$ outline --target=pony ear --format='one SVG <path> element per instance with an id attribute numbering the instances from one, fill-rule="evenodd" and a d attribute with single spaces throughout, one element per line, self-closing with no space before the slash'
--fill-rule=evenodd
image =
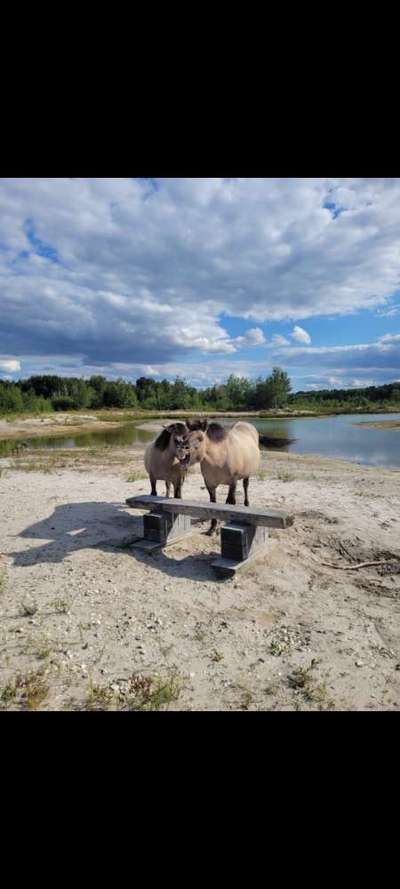
<path id="1" fill-rule="evenodd" d="M 190 422 L 190 421 L 186 424 L 189 431 L 201 431 L 206 432 L 208 428 L 209 423 L 208 418 L 204 420 L 197 420 Z"/>

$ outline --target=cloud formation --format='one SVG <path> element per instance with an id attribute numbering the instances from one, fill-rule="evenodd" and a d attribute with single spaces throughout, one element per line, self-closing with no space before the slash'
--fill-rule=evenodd
<path id="1" fill-rule="evenodd" d="M 300 343 L 311 344 L 311 338 L 307 331 L 303 329 L 303 328 L 299 326 L 295 326 L 293 331 L 291 335 L 292 339 Z"/>
<path id="2" fill-rule="evenodd" d="M 290 342 L 284 336 L 275 334 L 272 338 L 272 344 L 275 346 L 279 346 L 290 345 Z"/>
<path id="3" fill-rule="evenodd" d="M 21 370 L 21 366 L 20 361 L 11 359 L 4 359 L 0 357 L 0 372 L 3 372 L 7 374 L 11 374 L 19 372 Z"/>
<path id="4" fill-rule="evenodd" d="M 303 354 L 295 345 L 281 353 L 288 366 L 304 366 L 314 353 L 328 368 L 340 362 L 383 367 L 388 358 L 396 367 L 395 340 L 334 351 L 313 352 L 310 335 L 297 322 L 323 315 L 343 315 L 372 307 L 382 316 L 392 317 L 399 307 L 386 303 L 400 286 L 400 179 L 208 179 L 0 179 L 0 347 L 4 362 L 36 357 L 52 366 L 49 356 L 63 356 L 64 367 L 70 358 L 75 368 L 147 367 L 160 374 L 168 367 L 207 362 L 255 349 L 258 355 L 267 342 L 260 325 L 287 322 L 295 325 L 291 339 L 307 348 Z M 228 317 L 243 319 L 245 331 L 239 336 L 228 335 Z M 287 348 L 287 338 L 277 334 L 267 341 L 278 350 Z M 262 364 L 268 367 L 270 350 Z M 247 361 L 248 370 L 258 362 Z"/>

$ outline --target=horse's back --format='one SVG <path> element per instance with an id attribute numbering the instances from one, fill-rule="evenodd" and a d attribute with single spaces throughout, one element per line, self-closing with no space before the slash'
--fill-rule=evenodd
<path id="1" fill-rule="evenodd" d="M 250 424 L 243 422 L 238 422 L 230 431 L 227 453 L 229 469 L 233 476 L 240 478 L 246 478 L 258 470 L 260 462 L 259 435 L 255 427 Z"/>
<path id="2" fill-rule="evenodd" d="M 232 427 L 232 431 L 236 431 L 241 435 L 250 436 L 257 446 L 259 446 L 259 434 L 255 426 L 251 424 L 244 421 L 239 421 Z"/>

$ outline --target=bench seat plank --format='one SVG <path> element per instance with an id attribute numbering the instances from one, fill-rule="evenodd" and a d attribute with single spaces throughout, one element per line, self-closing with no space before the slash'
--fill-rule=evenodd
<path id="1" fill-rule="evenodd" d="M 127 505 L 134 509 L 142 509 L 155 510 L 161 507 L 162 511 L 187 515 L 205 520 L 216 519 L 225 522 L 235 522 L 241 524 L 247 524 L 255 526 L 261 526 L 279 529 L 284 529 L 293 525 L 294 517 L 284 511 L 256 509 L 239 506 L 235 506 L 223 504 L 205 504 L 201 502 L 149 496 L 135 496 L 126 500 Z"/>

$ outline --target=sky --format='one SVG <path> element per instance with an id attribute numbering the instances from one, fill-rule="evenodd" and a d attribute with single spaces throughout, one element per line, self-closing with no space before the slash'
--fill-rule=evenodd
<path id="1" fill-rule="evenodd" d="M 210 178 L 140 179 L 0 178 L 0 378 L 14 380 L 38 373 L 88 377 L 93 374 L 134 380 L 143 375 L 157 379 L 182 377 L 193 386 L 203 387 L 223 382 L 231 374 L 250 377 L 268 376 L 275 365 L 288 372 L 294 391 L 378 385 L 400 379 L 400 179 L 302 179 Z"/>

